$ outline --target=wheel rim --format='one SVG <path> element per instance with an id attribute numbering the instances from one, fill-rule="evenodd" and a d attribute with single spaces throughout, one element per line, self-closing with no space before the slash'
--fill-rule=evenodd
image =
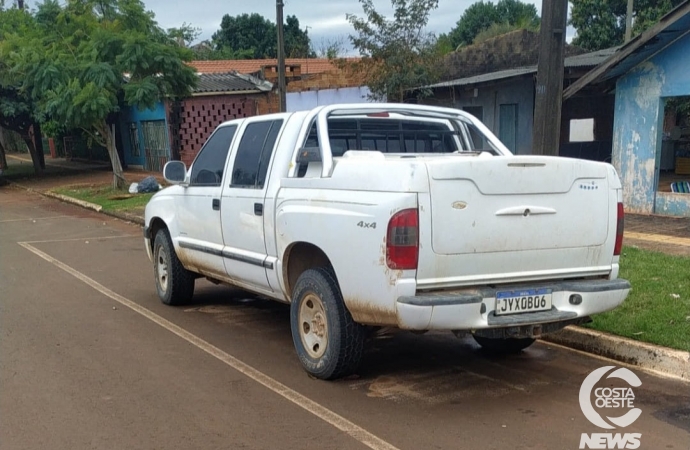
<path id="1" fill-rule="evenodd" d="M 299 331 L 302 342 L 306 350 L 311 357 L 316 358 L 322 357 L 326 350 L 328 342 L 328 327 L 325 310 L 321 299 L 313 293 L 309 293 L 302 300 L 299 311 Z"/>
<path id="2" fill-rule="evenodd" d="M 167 255 L 165 251 L 161 246 L 158 249 L 156 261 L 156 268 L 157 280 L 159 285 L 163 291 L 167 291 L 167 288 L 169 279 L 169 275 L 167 259 Z"/>

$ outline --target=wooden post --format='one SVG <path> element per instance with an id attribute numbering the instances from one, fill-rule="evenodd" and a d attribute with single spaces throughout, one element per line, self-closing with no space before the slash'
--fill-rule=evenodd
<path id="1" fill-rule="evenodd" d="M 277 30 L 277 59 L 279 102 L 279 112 L 286 112 L 286 101 L 285 68 L 285 60 L 283 26 L 283 0 L 276 0 Z"/>
<path id="2" fill-rule="evenodd" d="M 558 155 L 559 149 L 563 84 L 565 33 L 566 29 L 568 0 L 542 0 L 542 18 L 540 34 L 539 60 L 535 90 L 535 107 L 533 133 L 533 154 L 546 155 Z"/>
<path id="3" fill-rule="evenodd" d="M 627 5 L 626 21 L 625 38 L 625 43 L 629 42 L 632 36 L 632 26 L 633 4 L 633 0 L 628 0 Z"/>

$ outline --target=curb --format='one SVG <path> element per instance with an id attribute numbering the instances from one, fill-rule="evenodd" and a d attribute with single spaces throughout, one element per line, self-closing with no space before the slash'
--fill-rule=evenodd
<path id="1" fill-rule="evenodd" d="M 143 227 L 145 225 L 145 221 L 143 217 L 127 213 L 122 213 L 114 211 L 99 211 L 102 213 L 121 220 L 133 223 L 139 225 Z"/>
<path id="2" fill-rule="evenodd" d="M 634 340 L 602 332 L 574 326 L 569 326 L 558 332 L 543 336 L 541 340 L 621 362 L 660 375 L 675 378 L 683 381 L 690 382 L 690 352 L 677 350 Z"/>
<path id="3" fill-rule="evenodd" d="M 89 202 L 81 200 L 60 194 L 55 193 L 50 191 L 46 191 L 42 193 L 42 194 L 48 197 L 55 198 L 65 202 L 73 204 L 89 209 L 93 210 L 97 212 L 102 212 L 102 206 Z"/>
<path id="4" fill-rule="evenodd" d="M 12 181 L 7 181 L 10 185 L 27 191 L 58 200 L 88 209 L 125 221 L 137 224 L 137 225 L 144 226 L 145 222 L 144 218 L 133 214 L 123 213 L 112 211 L 106 211 L 102 210 L 102 206 L 92 203 L 49 191 L 42 191 L 31 188 Z"/>

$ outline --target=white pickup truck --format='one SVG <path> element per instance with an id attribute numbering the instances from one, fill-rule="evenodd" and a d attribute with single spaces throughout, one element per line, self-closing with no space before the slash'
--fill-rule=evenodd
<path id="1" fill-rule="evenodd" d="M 145 208 L 145 247 L 153 265 L 158 296 L 167 305 L 181 305 L 192 299 L 196 279 L 202 277 L 290 304 L 291 331 L 296 352 L 305 370 L 319 379 L 333 379 L 349 375 L 358 367 L 368 333 L 382 326 L 418 331 L 445 330 L 461 335 L 469 332 L 481 346 L 492 351 L 521 351 L 542 334 L 591 320 L 591 315 L 613 309 L 622 303 L 630 291 L 630 282 L 618 278 L 623 231 L 622 191 L 618 176 L 611 164 L 569 158 L 513 155 L 479 120 L 461 110 L 408 104 L 348 104 L 317 107 L 311 111 L 271 114 L 232 120 L 217 126 L 188 170 L 181 161 L 169 161 L 164 168 L 165 179 L 173 185 L 155 194 Z"/>

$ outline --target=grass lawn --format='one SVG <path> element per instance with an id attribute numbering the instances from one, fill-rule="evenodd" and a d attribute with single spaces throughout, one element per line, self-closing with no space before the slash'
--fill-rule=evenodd
<path id="1" fill-rule="evenodd" d="M 10 164 L 7 169 L 3 170 L 3 172 L 0 176 L 9 179 L 15 179 L 20 178 L 31 177 L 35 175 L 33 164 L 29 162 L 25 162 L 21 164 Z M 56 173 L 60 171 L 60 169 L 46 165 L 46 168 L 44 170 L 44 174 Z"/>
<path id="2" fill-rule="evenodd" d="M 87 201 L 102 206 L 103 210 L 125 212 L 142 212 L 148 202 L 155 193 L 131 194 L 125 190 L 121 191 L 115 190 L 109 186 L 76 186 L 53 189 L 53 192 L 81 200 Z"/>
<path id="3" fill-rule="evenodd" d="M 620 277 L 631 281 L 632 289 L 628 297 L 621 306 L 612 311 L 594 316 L 592 323 L 585 325 L 586 327 L 638 340 L 686 351 L 690 351 L 690 258 L 663 254 L 632 247 L 624 247 L 620 261 L 621 268 Z"/>

